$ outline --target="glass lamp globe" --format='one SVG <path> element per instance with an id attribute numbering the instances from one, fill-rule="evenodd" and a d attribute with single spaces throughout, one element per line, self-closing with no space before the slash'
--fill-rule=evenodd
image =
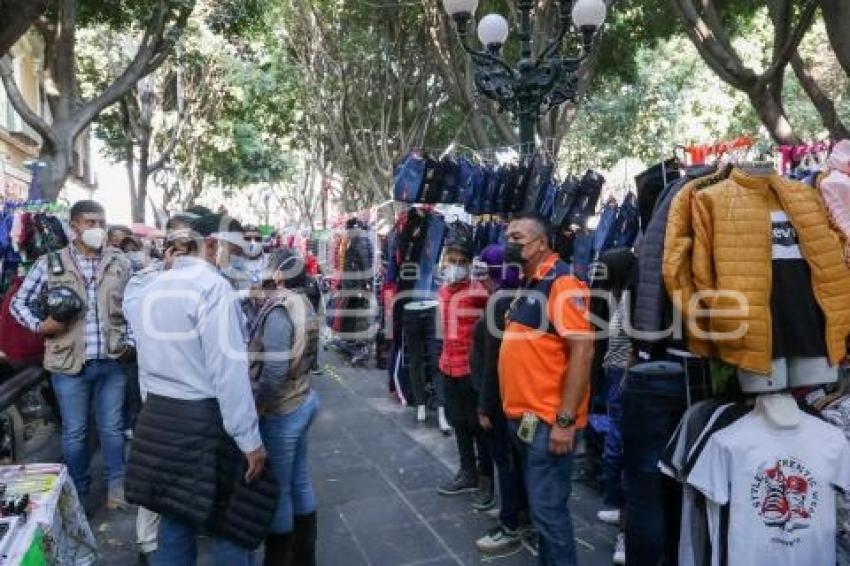
<path id="1" fill-rule="evenodd" d="M 509 34 L 509 25 L 507 20 L 502 16 L 498 14 L 490 14 L 483 17 L 478 24 L 478 37 L 481 43 L 486 46 L 497 45 L 502 46 L 505 42 Z"/>
<path id="2" fill-rule="evenodd" d="M 575 5 L 572 11 L 572 19 L 575 26 L 580 29 L 585 28 L 599 28 L 604 23 L 607 13 L 607 8 L 604 0 L 579 0 Z"/>
<path id="3" fill-rule="evenodd" d="M 463 14 L 473 15 L 478 6 L 478 0 L 443 0 L 443 6 L 446 12 L 449 16 L 453 16 Z"/>

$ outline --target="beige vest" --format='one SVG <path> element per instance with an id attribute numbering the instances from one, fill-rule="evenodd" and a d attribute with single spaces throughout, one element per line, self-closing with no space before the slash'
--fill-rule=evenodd
<path id="1" fill-rule="evenodd" d="M 97 275 L 97 292 L 101 329 L 105 342 L 105 351 L 108 358 L 116 359 L 124 353 L 127 333 L 127 325 L 123 315 L 122 307 L 124 290 L 130 274 L 130 264 L 119 250 L 105 247 Z M 50 372 L 75 375 L 80 373 L 86 360 L 85 335 L 85 314 L 81 314 L 70 326 L 68 332 L 45 340 L 44 368 Z M 69 248 L 65 248 L 58 253 L 65 272 L 58 275 L 51 273 L 48 266 L 48 287 L 65 286 L 74 289 L 86 304 L 86 308 L 93 308 L 88 304 L 88 296 L 84 279 Z"/>
<path id="2" fill-rule="evenodd" d="M 249 345 L 249 351 L 251 355 L 251 376 L 253 383 L 258 380 L 262 372 L 264 347 L 262 341 L 262 329 L 272 308 L 279 306 L 284 308 L 293 326 L 292 342 L 288 375 L 278 391 L 260 407 L 260 414 L 289 413 L 299 406 L 310 391 L 310 371 L 318 355 L 317 346 L 321 323 L 310 302 L 303 294 L 288 290 L 284 290 L 272 306 L 267 307 L 259 314 L 260 318 L 255 324 L 256 329 Z"/>

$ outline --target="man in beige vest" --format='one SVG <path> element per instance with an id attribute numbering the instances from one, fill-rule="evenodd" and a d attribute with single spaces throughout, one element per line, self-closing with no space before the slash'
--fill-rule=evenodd
<path id="1" fill-rule="evenodd" d="M 122 410 L 125 392 L 125 375 L 118 359 L 127 352 L 127 325 L 122 312 L 123 293 L 130 273 L 129 262 L 120 251 L 107 245 L 105 211 L 100 204 L 88 200 L 75 203 L 70 212 L 70 221 L 75 237 L 71 245 L 55 253 L 40 258 L 28 275 L 12 303 L 11 312 L 23 326 L 45 337 L 44 367 L 52 373 L 52 384 L 59 403 L 62 421 L 62 440 L 63 456 L 82 500 L 90 490 L 90 457 L 87 440 L 89 421 L 93 403 L 109 490 L 107 506 L 112 509 L 125 506 L 123 485 L 125 466 Z M 61 323 L 32 309 L 43 290 L 59 286 L 72 288 L 86 304 L 85 311 L 69 323 Z"/>

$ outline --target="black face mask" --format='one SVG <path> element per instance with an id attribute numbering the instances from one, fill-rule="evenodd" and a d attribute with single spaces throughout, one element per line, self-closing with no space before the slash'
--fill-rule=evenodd
<path id="1" fill-rule="evenodd" d="M 523 265 L 528 261 L 521 255 L 525 246 L 522 244 L 515 242 L 509 242 L 505 244 L 504 257 L 504 261 L 508 264 L 518 264 Z"/>

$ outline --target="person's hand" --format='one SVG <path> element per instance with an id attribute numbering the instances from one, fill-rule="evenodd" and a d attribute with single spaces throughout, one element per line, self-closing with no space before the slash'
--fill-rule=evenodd
<path id="1" fill-rule="evenodd" d="M 478 418 L 480 426 L 484 431 L 489 431 L 493 429 L 493 425 L 490 417 L 484 414 L 479 413 Z"/>
<path id="2" fill-rule="evenodd" d="M 175 261 L 178 257 L 186 255 L 186 250 L 179 249 L 175 246 L 172 246 L 165 250 L 163 257 L 163 264 L 165 269 L 171 269 Z"/>
<path id="3" fill-rule="evenodd" d="M 128 345 L 126 345 L 123 350 L 119 357 L 119 361 L 125 363 L 134 363 L 137 359 L 137 353 L 136 348 Z"/>
<path id="4" fill-rule="evenodd" d="M 264 467 L 267 456 L 267 454 L 262 444 L 259 448 L 249 453 L 245 453 L 245 456 L 248 466 L 245 476 L 245 481 L 250 483 L 260 474 Z"/>
<path id="5" fill-rule="evenodd" d="M 56 321 L 51 317 L 49 317 L 40 323 L 39 328 L 39 334 L 43 336 L 50 337 L 60 335 L 66 332 L 68 328 L 67 324 Z"/>
<path id="6" fill-rule="evenodd" d="M 569 454 L 573 451 L 576 431 L 575 427 L 563 428 L 557 426 L 553 426 L 550 434 L 549 447 L 550 453 L 557 456 Z"/>

